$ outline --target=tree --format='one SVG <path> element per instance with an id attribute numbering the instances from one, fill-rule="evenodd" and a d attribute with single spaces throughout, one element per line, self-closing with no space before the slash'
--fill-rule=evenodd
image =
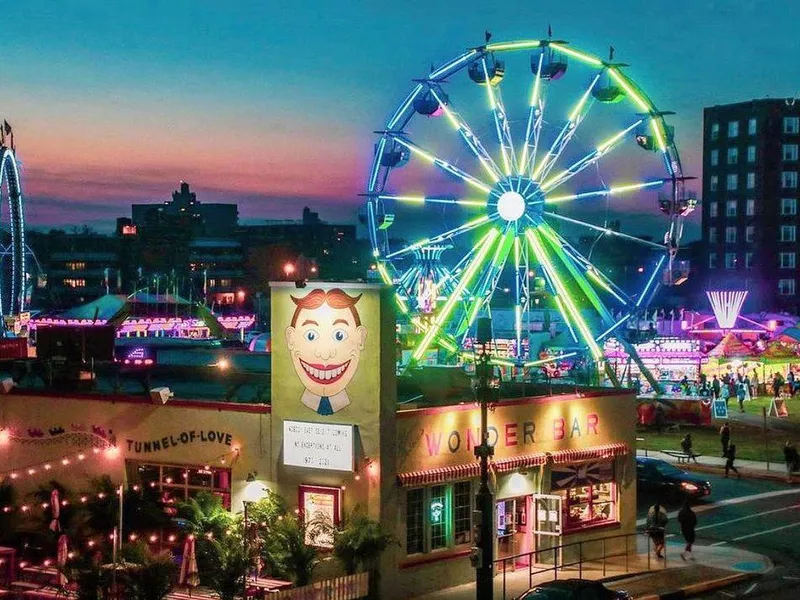
<path id="1" fill-rule="evenodd" d="M 206 584 L 217 566 L 217 553 L 214 547 L 214 540 L 220 540 L 231 534 L 236 524 L 236 519 L 223 507 L 221 499 L 217 496 L 208 492 L 201 492 L 185 503 L 178 504 L 178 517 L 182 519 L 187 533 L 195 535 L 198 567 L 201 583 Z"/>
<path id="2" fill-rule="evenodd" d="M 254 564 L 253 552 L 245 548 L 242 536 L 233 533 L 211 543 L 216 559 L 215 568 L 210 571 L 208 579 L 208 585 L 217 592 L 221 600 L 231 600 L 240 595 L 245 585 L 247 574 Z"/>
<path id="3" fill-rule="evenodd" d="M 135 569 L 126 572 L 124 577 L 125 597 L 134 600 L 163 600 L 169 593 L 177 568 L 169 552 L 153 553 L 148 550 L 146 546 L 142 545 L 143 550 L 135 553 L 144 559 Z"/>

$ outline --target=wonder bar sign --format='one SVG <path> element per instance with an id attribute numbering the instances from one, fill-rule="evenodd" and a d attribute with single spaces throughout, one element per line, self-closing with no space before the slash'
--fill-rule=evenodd
<path id="1" fill-rule="evenodd" d="M 316 423 L 284 420 L 283 425 L 283 461 L 285 466 L 352 472 L 354 463 L 353 425 L 347 425 L 324 423 Z"/>

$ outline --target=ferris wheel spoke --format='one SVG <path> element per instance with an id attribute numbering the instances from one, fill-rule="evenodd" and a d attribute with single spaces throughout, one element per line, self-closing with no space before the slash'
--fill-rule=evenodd
<path id="1" fill-rule="evenodd" d="M 557 136 L 547 153 L 539 163 L 532 169 L 532 178 L 537 181 L 544 180 L 557 161 L 561 154 L 574 136 L 579 126 L 583 121 L 588 113 L 587 103 L 594 88 L 602 75 L 602 70 L 597 73 L 569 116 L 567 121 Z"/>
<path id="2" fill-rule="evenodd" d="M 510 127 L 508 120 L 507 115 L 502 99 L 501 93 L 499 88 L 495 90 L 490 80 L 486 59 L 485 57 L 481 59 L 481 63 L 484 75 L 484 85 L 486 86 L 489 103 L 493 114 L 497 136 L 500 147 L 504 172 L 506 176 L 519 173 L 513 146 Z"/>
<path id="3" fill-rule="evenodd" d="M 541 184 L 541 188 L 544 193 L 553 190 L 584 170 L 589 167 L 595 164 L 604 156 L 619 145 L 623 141 L 627 135 L 642 123 L 643 119 L 640 118 L 630 126 L 616 134 L 601 144 L 594 150 L 575 162 L 566 169 L 548 179 Z"/>
<path id="4" fill-rule="evenodd" d="M 495 244 L 501 232 L 493 226 L 476 245 L 477 251 L 468 265 L 461 274 L 459 281 L 452 293 L 443 306 L 441 310 L 428 329 L 413 354 L 414 359 L 419 360 L 425 353 L 450 317 L 452 312 L 465 290 L 477 273 L 480 267 Z"/>
<path id="5" fill-rule="evenodd" d="M 614 186 L 595 190 L 572 194 L 545 196 L 544 202 L 547 204 L 554 204 L 566 202 L 573 200 L 584 199 L 603 196 L 611 196 L 624 194 L 644 189 L 660 187 L 672 180 L 668 179 L 658 179 L 652 181 Z"/>
<path id="6" fill-rule="evenodd" d="M 560 298 L 564 308 L 569 317 L 578 330 L 584 342 L 589 348 L 591 353 L 595 360 L 601 360 L 602 352 L 597 344 L 591 331 L 581 314 L 550 257 L 541 239 L 537 228 L 530 228 L 525 231 L 537 260 L 548 275 Z M 567 314 L 562 313 L 566 318 Z"/>
<path id="7" fill-rule="evenodd" d="M 544 55 L 544 51 L 540 54 L 532 90 L 526 130 L 526 135 L 519 162 L 520 173 L 528 173 L 536 159 L 544 112 L 544 99 L 542 91 L 541 77 Z"/>
<path id="8" fill-rule="evenodd" d="M 404 203 L 421 205 L 428 204 L 438 204 L 455 205 L 469 207 L 485 208 L 487 204 L 486 200 L 468 199 L 461 199 L 445 196 L 428 196 L 398 195 L 382 194 L 377 197 L 379 200 L 400 202 Z"/>
<path id="9" fill-rule="evenodd" d="M 544 211 L 543 215 L 547 217 L 555 219 L 591 229 L 599 232 L 635 242 L 650 248 L 656 249 L 661 251 L 665 251 L 665 246 L 660 244 L 615 231 L 609 228 L 603 227 L 568 217 L 555 213 Z"/>
<path id="10" fill-rule="evenodd" d="M 493 182 L 496 183 L 501 179 L 503 175 L 500 169 L 491 156 L 486 150 L 479 139 L 473 132 L 466 122 L 460 116 L 451 105 L 443 100 L 432 86 L 429 91 L 437 101 L 440 107 L 448 119 L 455 128 L 470 150 L 479 161 Z"/>
<path id="11" fill-rule="evenodd" d="M 601 271 L 560 235 L 546 223 L 542 223 L 539 228 L 540 232 L 562 248 L 586 273 L 589 278 L 624 305 L 632 304 L 633 300 Z"/>
<path id="12" fill-rule="evenodd" d="M 415 155 L 433 164 L 442 170 L 455 176 L 470 185 L 488 194 L 492 194 L 492 188 L 484 182 L 449 163 L 424 150 L 415 144 L 394 133 L 388 134 L 400 144 L 405 147 Z"/>
<path id="13" fill-rule="evenodd" d="M 456 330 L 456 338 L 465 336 L 483 306 L 491 300 L 498 280 L 503 271 L 511 249 L 515 235 L 513 223 L 509 223 L 506 227 L 501 240 L 497 245 L 492 260 L 484 271 L 471 303 L 470 303 Z"/>
<path id="14" fill-rule="evenodd" d="M 456 237 L 473 230 L 499 218 L 496 213 L 492 215 L 483 215 L 458 227 L 447 231 L 434 237 L 424 239 L 387 255 L 386 259 L 395 259 L 410 253 L 427 245 L 438 244 Z"/>

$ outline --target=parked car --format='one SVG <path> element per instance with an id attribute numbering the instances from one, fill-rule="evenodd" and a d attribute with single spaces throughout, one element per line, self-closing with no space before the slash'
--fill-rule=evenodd
<path id="1" fill-rule="evenodd" d="M 601 582 L 581 579 L 565 579 L 544 583 L 532 588 L 521 595 L 517 600 L 630 600 L 631 596 L 627 592 L 607 589 Z"/>
<path id="2" fill-rule="evenodd" d="M 711 484 L 702 477 L 681 470 L 672 464 L 662 460 L 644 457 L 637 457 L 636 461 L 637 467 L 637 484 L 640 490 L 659 493 L 665 495 L 689 497 L 695 499 L 710 496 L 712 489 Z"/>

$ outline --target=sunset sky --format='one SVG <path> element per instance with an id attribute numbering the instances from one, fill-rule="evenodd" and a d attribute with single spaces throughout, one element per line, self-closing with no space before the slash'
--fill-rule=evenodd
<path id="1" fill-rule="evenodd" d="M 629 71 L 660 107 L 678 112 L 672 119 L 687 174 L 700 176 L 700 131 L 703 106 L 767 96 L 782 97 L 800 93 L 800 66 L 796 28 L 800 18 L 800 3 L 791 1 L 703 0 L 644 1 L 634 0 L 535 3 L 530 1 L 328 1 L 319 0 L 206 2 L 197 0 L 75 1 L 29 0 L 4 4 L 0 116 L 12 123 L 24 176 L 28 222 L 34 226 L 88 224 L 107 229 L 115 217 L 130 214 L 129 203 L 165 200 L 181 179 L 189 181 L 201 200 L 239 202 L 242 219 L 295 218 L 306 203 L 328 220 L 354 222 L 377 130 L 410 87 L 412 78 L 426 75 L 431 63 L 438 64 L 483 41 L 484 29 L 492 30 L 495 40 L 540 38 L 552 23 L 555 35 L 603 57 L 612 44 L 618 60 L 630 63 Z"/>

